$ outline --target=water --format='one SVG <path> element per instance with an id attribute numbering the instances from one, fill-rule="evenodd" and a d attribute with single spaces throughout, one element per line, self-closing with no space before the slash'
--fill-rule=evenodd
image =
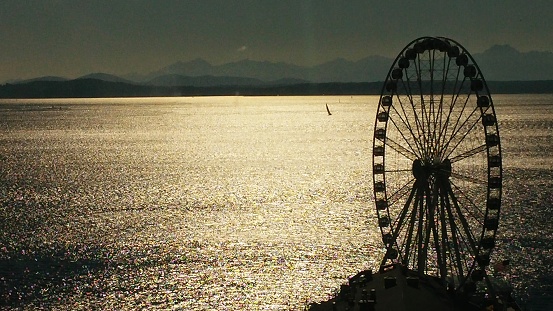
<path id="1" fill-rule="evenodd" d="M 347 277 L 362 269 L 375 268 L 383 254 L 372 201 L 371 150 L 373 125 L 378 96 L 322 96 L 318 97 L 216 97 L 182 98 L 34 100 L 4 100 L 0 105 L 0 218 L 0 306 L 10 309 L 56 308 L 62 310 L 89 309 L 300 310 L 309 302 L 327 299 Z M 504 153 L 505 197 L 496 259 L 511 258 L 509 274 L 520 302 L 529 309 L 551 305 L 552 259 L 553 234 L 549 224 L 552 202 L 553 96 L 547 95 L 494 95 Z M 334 115 L 328 116 L 325 107 L 327 103 Z"/>

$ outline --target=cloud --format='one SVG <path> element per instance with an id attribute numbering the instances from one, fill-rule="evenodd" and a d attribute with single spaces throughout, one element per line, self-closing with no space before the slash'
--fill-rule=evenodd
<path id="1" fill-rule="evenodd" d="M 244 45 L 240 47 L 237 49 L 237 52 L 244 52 L 247 48 L 248 47 Z"/>

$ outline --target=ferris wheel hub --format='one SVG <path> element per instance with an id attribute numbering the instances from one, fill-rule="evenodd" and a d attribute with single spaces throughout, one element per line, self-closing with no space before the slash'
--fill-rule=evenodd
<path id="1" fill-rule="evenodd" d="M 435 158 L 427 160 L 415 159 L 412 165 L 412 173 L 416 180 L 425 180 L 432 176 L 438 179 L 448 179 L 451 175 L 451 162 L 448 158 L 442 161 L 438 158 Z"/>

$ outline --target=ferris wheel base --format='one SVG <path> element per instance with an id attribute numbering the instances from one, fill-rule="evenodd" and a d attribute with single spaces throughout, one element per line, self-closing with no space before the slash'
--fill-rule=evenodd
<path id="1" fill-rule="evenodd" d="M 458 311 L 473 310 L 495 310 L 514 311 L 521 310 L 509 293 L 503 293 L 496 297 L 490 297 L 484 293 L 469 296 L 446 290 L 440 283 L 440 279 L 429 276 L 419 277 L 417 273 L 398 264 L 388 266 L 375 274 L 370 270 L 362 271 L 349 279 L 347 284 L 343 284 L 336 296 L 326 301 L 309 305 L 308 310 L 313 311 L 338 311 L 342 310 L 355 311 L 368 311 L 391 310 L 398 311 L 421 310 Z"/>

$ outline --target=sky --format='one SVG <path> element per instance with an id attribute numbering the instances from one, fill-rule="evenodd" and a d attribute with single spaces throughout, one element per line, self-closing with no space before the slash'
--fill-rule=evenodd
<path id="1" fill-rule="evenodd" d="M 553 51 L 553 0 L 338 0 L 334 1 L 294 0 L 0 0 L 0 83 L 12 79 L 24 79 L 50 75 L 74 78 L 90 73 L 101 72 L 114 74 L 147 73 L 179 61 L 188 61 L 201 58 L 215 65 L 246 59 L 306 65 L 319 64 L 339 57 L 355 61 L 373 54 L 393 58 L 411 41 L 422 36 L 446 36 L 462 44 L 472 54 L 481 52 L 496 44 L 508 44 L 520 51 Z"/>

